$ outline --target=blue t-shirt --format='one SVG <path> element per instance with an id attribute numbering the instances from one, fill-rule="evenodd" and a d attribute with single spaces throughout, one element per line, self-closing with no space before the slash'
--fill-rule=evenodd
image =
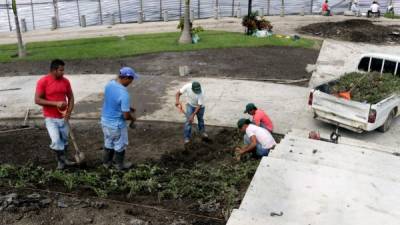
<path id="1" fill-rule="evenodd" d="M 104 126 L 112 128 L 122 128 L 126 127 L 125 118 L 124 120 L 123 113 L 126 112 L 130 112 L 130 99 L 129 94 L 126 87 L 114 80 L 112 80 L 106 85 L 104 95 L 104 100 L 102 110 L 101 122 Z"/>

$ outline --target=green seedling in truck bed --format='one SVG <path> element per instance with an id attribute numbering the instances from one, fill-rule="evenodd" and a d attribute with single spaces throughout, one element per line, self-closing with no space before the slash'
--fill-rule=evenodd
<path id="1" fill-rule="evenodd" d="M 391 74 L 369 73 L 365 74 L 361 73 L 348 73 L 343 76 L 335 83 L 331 87 L 331 94 L 336 94 L 340 92 L 344 92 L 352 90 L 351 93 L 351 99 L 355 101 L 361 102 L 365 102 L 375 104 L 384 99 L 396 93 L 400 93 L 400 78 Z"/>

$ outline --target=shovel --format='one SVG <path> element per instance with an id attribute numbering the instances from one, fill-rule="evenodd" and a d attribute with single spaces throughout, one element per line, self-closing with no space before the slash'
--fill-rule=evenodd
<path id="1" fill-rule="evenodd" d="M 83 162 L 85 158 L 85 157 L 84 153 L 80 151 L 78 146 L 76 142 L 75 136 L 68 120 L 66 122 L 67 126 L 68 124 L 70 137 L 75 149 L 75 153 L 74 157 L 77 164 L 79 164 Z"/>
<path id="2" fill-rule="evenodd" d="M 66 123 L 69 128 L 69 135 L 73 144 L 75 149 L 75 153 L 74 157 L 77 164 L 79 164 L 83 162 L 85 158 L 85 157 L 84 153 L 80 151 L 78 146 L 76 142 L 75 136 L 73 132 L 72 128 L 69 122 L 69 120 L 66 120 Z M 61 108 L 57 108 L 60 113 L 61 113 L 64 117 L 67 111 L 67 108 L 64 110 L 59 109 Z"/>
<path id="3" fill-rule="evenodd" d="M 27 108 L 27 111 L 26 111 L 23 123 L 20 127 L 21 128 L 29 128 L 29 125 L 27 125 L 28 120 L 30 111 L 30 108 Z"/>

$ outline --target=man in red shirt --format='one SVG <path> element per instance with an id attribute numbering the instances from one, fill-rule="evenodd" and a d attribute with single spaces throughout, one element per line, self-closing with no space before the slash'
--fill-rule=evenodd
<path id="1" fill-rule="evenodd" d="M 58 166 L 57 164 L 57 169 L 64 169 L 67 164 L 67 166 L 75 164 L 66 159 L 66 154 L 68 143 L 69 128 L 66 122 L 69 118 L 74 107 L 74 97 L 70 83 L 64 76 L 64 68 L 65 64 L 62 60 L 56 59 L 51 62 L 50 69 L 50 73 L 41 78 L 37 83 L 35 97 L 35 103 L 42 106 L 47 130 L 51 139 L 51 143 L 50 148 L 55 151 L 57 158 Z M 65 111 L 65 113 L 61 112 Z"/>
<path id="2" fill-rule="evenodd" d="M 262 127 L 266 129 L 270 132 L 274 131 L 273 130 L 273 125 L 271 120 L 266 113 L 262 110 L 257 108 L 254 103 L 249 103 L 248 105 L 247 103 L 244 113 L 247 113 L 254 117 L 252 122 L 257 126 Z"/>

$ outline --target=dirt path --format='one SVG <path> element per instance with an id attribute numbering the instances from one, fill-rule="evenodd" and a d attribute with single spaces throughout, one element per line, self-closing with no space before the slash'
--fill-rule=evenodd
<path id="1" fill-rule="evenodd" d="M 215 49 L 185 52 L 171 52 L 148 54 L 135 57 L 115 59 L 75 60 L 67 61 L 66 74 L 114 74 L 119 69 L 121 65 L 128 65 L 133 67 L 139 72 L 145 75 L 168 76 L 179 76 L 179 66 L 189 66 L 190 70 L 190 76 L 197 77 L 218 77 L 239 78 L 262 79 L 270 78 L 279 79 L 296 79 L 309 78 L 310 76 L 305 69 L 308 64 L 314 64 L 318 56 L 318 50 L 298 48 L 282 47 L 261 47 L 257 48 L 243 48 Z M 37 75 L 45 74 L 48 70 L 49 62 L 41 62 L 19 61 L 11 63 L 2 63 L 0 69 L 0 76 Z"/>
<path id="2" fill-rule="evenodd" d="M 304 26 L 298 29 L 300 33 L 312 35 L 321 37 L 325 38 L 329 38 L 353 42 L 361 42 L 379 44 L 400 44 L 400 31 L 399 27 L 394 25 L 388 26 L 379 25 L 379 23 L 373 23 L 371 20 L 357 19 L 338 22 L 330 22 L 316 23 Z"/>

